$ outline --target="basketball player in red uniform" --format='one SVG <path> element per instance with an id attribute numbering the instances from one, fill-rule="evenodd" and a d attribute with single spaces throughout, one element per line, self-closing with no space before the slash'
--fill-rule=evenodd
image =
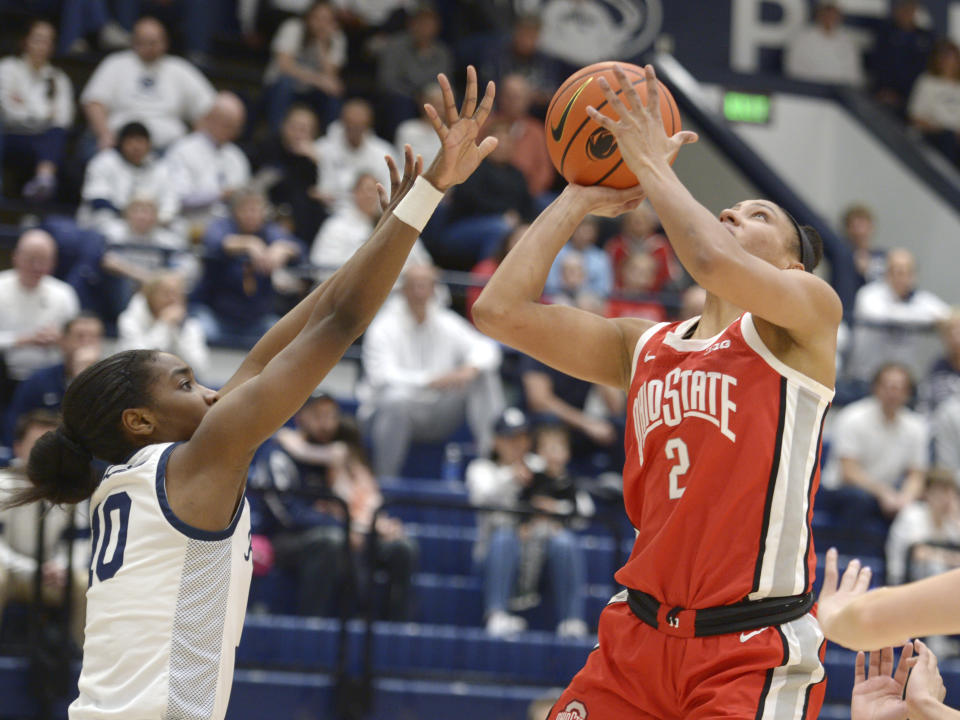
<path id="1" fill-rule="evenodd" d="M 627 589 L 614 598 L 600 617 L 598 646 L 551 711 L 550 720 L 619 720 L 623 718 L 816 718 L 824 696 L 823 636 L 812 612 L 815 560 L 810 523 L 817 484 L 823 419 L 834 393 L 836 337 L 842 304 L 830 286 L 811 273 L 823 250 L 813 228 L 801 228 L 785 210 L 765 200 L 745 200 L 715 216 L 693 198 L 670 167 L 670 159 L 697 135 L 686 131 L 667 138 L 660 121 L 655 74 L 646 68 L 649 103 L 645 104 L 620 70 L 620 98 L 601 80 L 608 103 L 618 121 L 590 112 L 616 139 L 625 162 L 640 181 L 636 189 L 570 186 L 538 218 L 500 266 L 472 309 L 480 330 L 568 374 L 628 391 L 624 502 L 637 536 L 630 559 L 615 577 Z M 570 307 L 538 303 L 553 258 L 586 214 L 616 215 L 634 208 L 644 194 L 650 199 L 682 264 L 709 294 L 701 317 L 678 323 L 653 324 L 639 319 L 604 319 Z"/>

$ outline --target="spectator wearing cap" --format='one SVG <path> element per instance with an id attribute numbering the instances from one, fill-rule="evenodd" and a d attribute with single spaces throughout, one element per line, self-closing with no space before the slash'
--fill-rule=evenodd
<path id="1" fill-rule="evenodd" d="M 59 355 L 58 346 L 62 325 L 79 312 L 79 301 L 73 287 L 51 275 L 56 264 L 57 246 L 52 237 L 43 230 L 33 229 L 25 231 L 19 238 L 12 257 L 13 268 L 0 272 L 0 341 L 4 370 L 0 383 L 0 406 L 5 405 L 17 384 L 35 370 L 57 362 Z"/>
<path id="2" fill-rule="evenodd" d="M 931 358 L 926 349 L 924 333 L 949 315 L 949 306 L 933 293 L 917 288 L 916 263 L 913 254 L 904 248 L 888 251 L 886 273 L 883 279 L 863 286 L 857 293 L 853 311 L 854 327 L 850 355 L 844 372 L 848 378 L 862 382 L 872 377 L 878 368 L 885 363 L 896 362 L 905 365 L 914 377 L 923 377 Z"/>
<path id="3" fill-rule="evenodd" d="M 379 486 L 365 459 L 358 431 L 351 418 L 344 417 L 335 399 L 321 392 L 309 399 L 295 417 L 294 428 L 282 428 L 268 446 L 254 470 L 251 486 L 265 507 L 267 527 L 272 538 L 278 567 L 293 571 L 298 580 L 297 610 L 300 615 L 327 615 L 335 610 L 333 600 L 345 590 L 344 541 L 342 505 L 328 501 L 331 494 L 346 502 L 350 513 L 351 532 L 349 542 L 363 585 L 369 585 L 374 572 L 383 572 L 387 578 L 387 598 L 377 617 L 398 621 L 410 620 L 412 576 L 417 564 L 417 544 L 407 536 L 400 522 L 381 513 L 377 519 L 376 561 L 370 566 L 366 542 L 376 509 L 383 503 Z"/>
<path id="4" fill-rule="evenodd" d="M 134 195 L 148 195 L 154 198 L 157 208 L 157 221 L 167 227 L 179 213 L 180 201 L 170 177 L 166 164 L 158 160 L 152 150 L 151 138 L 146 126 L 139 122 L 130 122 L 121 127 L 118 133 L 116 147 L 102 149 L 88 163 L 81 192 L 82 203 L 76 217 L 81 226 L 103 231 L 110 223 L 120 218 Z"/>
<path id="5" fill-rule="evenodd" d="M 820 0 L 814 11 L 813 23 L 804 28 L 787 43 L 784 60 L 784 71 L 787 76 L 795 79 L 819 83 L 845 85 L 858 87 L 864 84 L 864 76 L 861 51 L 852 35 L 843 26 L 843 16 L 837 0 Z"/>
<path id="6" fill-rule="evenodd" d="M 471 503 L 493 510 L 482 515 L 474 557 L 483 568 L 486 627 L 488 633 L 495 636 L 511 635 L 526 629 L 526 619 L 510 610 L 519 608 L 520 601 L 529 608 L 531 598 L 520 596 L 521 557 L 526 558 L 525 579 L 531 581 L 531 570 L 529 552 L 524 554 L 524 542 L 528 540 L 539 545 L 545 534 L 535 536 L 518 514 L 494 510 L 516 510 L 543 493 L 535 492 L 535 485 L 546 487 L 548 475 L 564 464 L 558 455 L 549 463 L 542 457 L 531 452 L 531 428 L 526 416 L 520 409 L 513 407 L 505 410 L 494 425 L 494 446 L 488 457 L 477 457 L 466 468 L 466 484 Z M 584 580 L 583 561 L 568 530 L 560 530 L 549 538 L 547 550 L 556 613 L 563 620 L 582 618 L 582 602 L 578 600 Z M 586 630 L 580 619 L 579 623 L 568 623 L 562 627 L 571 631 Z"/>
<path id="7" fill-rule="evenodd" d="M 903 114 L 914 83 L 919 75 L 923 72 L 934 45 L 935 37 L 933 33 L 919 25 L 918 16 L 921 6 L 920 0 L 894 0 L 890 16 L 878 29 L 872 49 L 867 57 L 867 66 L 877 100 Z"/>
<path id="8" fill-rule="evenodd" d="M 267 88 L 268 122 L 274 132 L 278 130 L 288 107 L 294 102 L 305 103 L 315 110 L 325 126 L 339 115 L 339 98 L 344 94 L 344 85 L 340 78 L 340 71 L 347 61 L 347 38 L 340 28 L 332 2 L 321 0 L 311 4 L 302 17 L 290 18 L 280 25 L 271 43 L 272 60 L 265 73 L 264 84 Z"/>
<path id="9" fill-rule="evenodd" d="M 421 0 L 415 3 L 409 13 L 405 32 L 399 34 L 387 42 L 380 54 L 377 63 L 377 90 L 381 100 L 378 109 L 381 131 L 387 137 L 392 137 L 401 120 L 416 117 L 415 100 L 421 88 L 434 81 L 441 72 L 451 77 L 453 66 L 453 53 L 440 38 L 441 17 L 432 4 Z"/>
<path id="10" fill-rule="evenodd" d="M 66 388 L 79 373 L 101 358 L 104 329 L 102 321 L 90 312 L 82 312 L 64 323 L 57 345 L 60 353 L 59 361 L 34 371 L 16 388 L 6 414 L 2 440 L 6 445 L 12 441 L 18 420 L 27 413 L 33 410 L 59 411 Z"/>
<path id="11" fill-rule="evenodd" d="M 196 131 L 177 141 L 169 150 L 163 160 L 168 166 L 172 184 L 179 197 L 183 214 L 195 225 L 203 226 L 215 217 L 223 217 L 233 192 L 250 182 L 250 164 L 244 152 L 233 142 L 243 129 L 246 113 L 242 101 L 232 92 L 219 92 L 208 112 L 198 121 Z"/>
<path id="12" fill-rule="evenodd" d="M 3 129 L 3 166 L 28 166 L 34 173 L 23 189 L 23 196 L 29 199 L 42 200 L 52 196 L 56 188 L 56 175 L 62 161 L 66 132 L 74 120 L 74 105 L 72 84 L 65 73 L 51 64 L 56 32 L 51 24 L 43 20 L 35 20 L 30 24 L 22 44 L 22 56 L 0 59 L 0 117 Z"/>
<path id="13" fill-rule="evenodd" d="M 233 193 L 231 217 L 216 220 L 209 225 L 203 239 L 205 257 L 204 274 L 196 293 L 192 312 L 200 319 L 209 343 L 251 347 L 277 320 L 275 309 L 277 294 L 273 281 L 274 272 L 302 256 L 303 249 L 300 242 L 268 219 L 268 204 L 262 193 L 253 189 L 243 189 Z"/>
<path id="14" fill-rule="evenodd" d="M 186 60 L 167 54 L 168 40 L 166 30 L 155 18 L 143 17 L 133 27 L 132 49 L 109 54 L 95 69 L 80 98 L 89 125 L 96 138 L 99 149 L 114 146 L 118 129 L 130 121 L 140 121 L 147 127 L 155 147 L 164 149 L 187 132 L 188 125 L 208 112 L 215 99 L 215 91 L 200 71 Z"/>
<path id="15" fill-rule="evenodd" d="M 451 436 L 466 419 L 481 455 L 487 453 L 492 443 L 491 428 L 502 407 L 502 389 L 498 372 L 502 356 L 498 345 L 478 332 L 458 314 L 435 301 L 436 270 L 430 265 L 412 265 L 402 275 L 402 296 L 387 303 L 370 325 L 363 342 L 363 368 L 366 378 L 361 395 L 361 415 L 371 438 L 374 470 L 379 477 L 395 477 L 400 473 L 412 441 L 440 442 Z"/>

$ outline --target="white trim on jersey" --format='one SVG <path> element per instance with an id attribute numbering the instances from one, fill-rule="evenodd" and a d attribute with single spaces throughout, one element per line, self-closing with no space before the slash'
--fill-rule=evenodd
<path id="1" fill-rule="evenodd" d="M 673 330 L 667 333 L 662 342 L 669 347 L 682 352 L 694 352 L 704 350 L 708 348 L 722 336 L 733 324 L 732 323 L 710 338 L 684 338 L 683 336 L 699 321 L 701 316 L 696 316 L 682 322 Z"/>
<path id="2" fill-rule="evenodd" d="M 745 313 L 741 318 L 741 330 L 744 338 L 750 347 L 768 364 L 781 375 L 796 383 L 809 389 L 824 399 L 828 403 L 833 399 L 835 391 L 825 386 L 816 380 L 787 365 L 773 354 L 766 346 L 756 329 L 751 313 Z"/>

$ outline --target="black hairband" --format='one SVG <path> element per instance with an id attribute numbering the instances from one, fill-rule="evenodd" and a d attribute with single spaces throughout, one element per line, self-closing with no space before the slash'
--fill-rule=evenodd
<path id="1" fill-rule="evenodd" d="M 92 453 L 80 444 L 68 434 L 64 426 L 56 428 L 55 433 L 63 444 L 70 450 L 79 456 L 86 457 L 92 459 Z"/>
<path id="2" fill-rule="evenodd" d="M 812 244 L 806 232 L 794 217 L 788 211 L 783 210 L 794 226 L 799 236 L 800 248 L 800 259 L 806 272 L 813 272 L 816 263 L 815 256 Z"/>

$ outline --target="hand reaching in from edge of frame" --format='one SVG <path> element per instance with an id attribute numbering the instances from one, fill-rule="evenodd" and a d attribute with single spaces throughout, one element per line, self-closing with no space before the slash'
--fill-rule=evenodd
<path id="1" fill-rule="evenodd" d="M 463 104 L 458 112 L 452 87 L 447 77 L 441 73 L 438 78 L 443 98 L 443 114 L 429 103 L 423 107 L 441 142 L 441 149 L 423 176 L 438 190 L 443 191 L 466 180 L 497 145 L 496 137 L 486 137 L 477 144 L 476 139 L 492 109 L 495 95 L 495 85 L 492 81 L 488 82 L 483 97 L 478 106 L 478 83 L 476 70 L 472 65 L 467 67 L 467 80 Z"/>
<path id="2" fill-rule="evenodd" d="M 858 559 L 851 560 L 840 579 L 838 571 L 838 554 L 835 548 L 827 550 L 823 584 L 818 601 L 817 617 L 826 638 L 844 646 L 844 625 L 842 614 L 845 608 L 868 590 L 872 573 L 870 567 L 862 567 Z"/>
<path id="3" fill-rule="evenodd" d="M 412 187 L 415 180 L 423 171 L 423 160 L 419 154 L 415 156 L 410 145 L 404 144 L 404 166 L 402 176 L 395 161 L 389 154 L 384 157 L 388 167 L 390 178 L 390 191 L 389 196 L 381 183 L 377 182 L 377 190 L 382 212 L 377 227 L 381 225 L 400 201 Z"/>
<path id="4" fill-rule="evenodd" d="M 938 667 L 936 655 L 922 641 L 916 640 L 915 644 L 917 649 L 917 661 L 906 685 L 905 700 L 909 716 L 918 720 L 927 716 L 926 710 L 932 705 L 940 705 L 945 697 L 946 690 Z"/>
<path id="5" fill-rule="evenodd" d="M 851 698 L 851 720 L 905 720 L 908 716 L 908 704 L 904 697 L 904 690 L 910 669 L 916 665 L 918 658 L 913 655 L 913 643 L 906 643 L 903 648 L 895 672 L 891 675 L 893 668 L 893 648 L 887 648 L 869 653 L 869 672 L 865 671 L 865 654 L 858 651 L 855 667 L 855 680 Z"/>
<path id="6" fill-rule="evenodd" d="M 620 119 L 616 120 L 591 106 L 587 108 L 588 115 L 595 121 L 614 135 L 624 161 L 628 167 L 638 178 L 644 169 L 671 162 L 683 145 L 698 141 L 697 133 L 689 131 L 681 131 L 668 138 L 662 122 L 658 84 L 655 72 L 651 65 L 645 66 L 647 99 L 645 103 L 621 67 L 615 64 L 614 69 L 621 91 L 619 96 L 602 76 L 598 81 L 609 106 Z"/>

